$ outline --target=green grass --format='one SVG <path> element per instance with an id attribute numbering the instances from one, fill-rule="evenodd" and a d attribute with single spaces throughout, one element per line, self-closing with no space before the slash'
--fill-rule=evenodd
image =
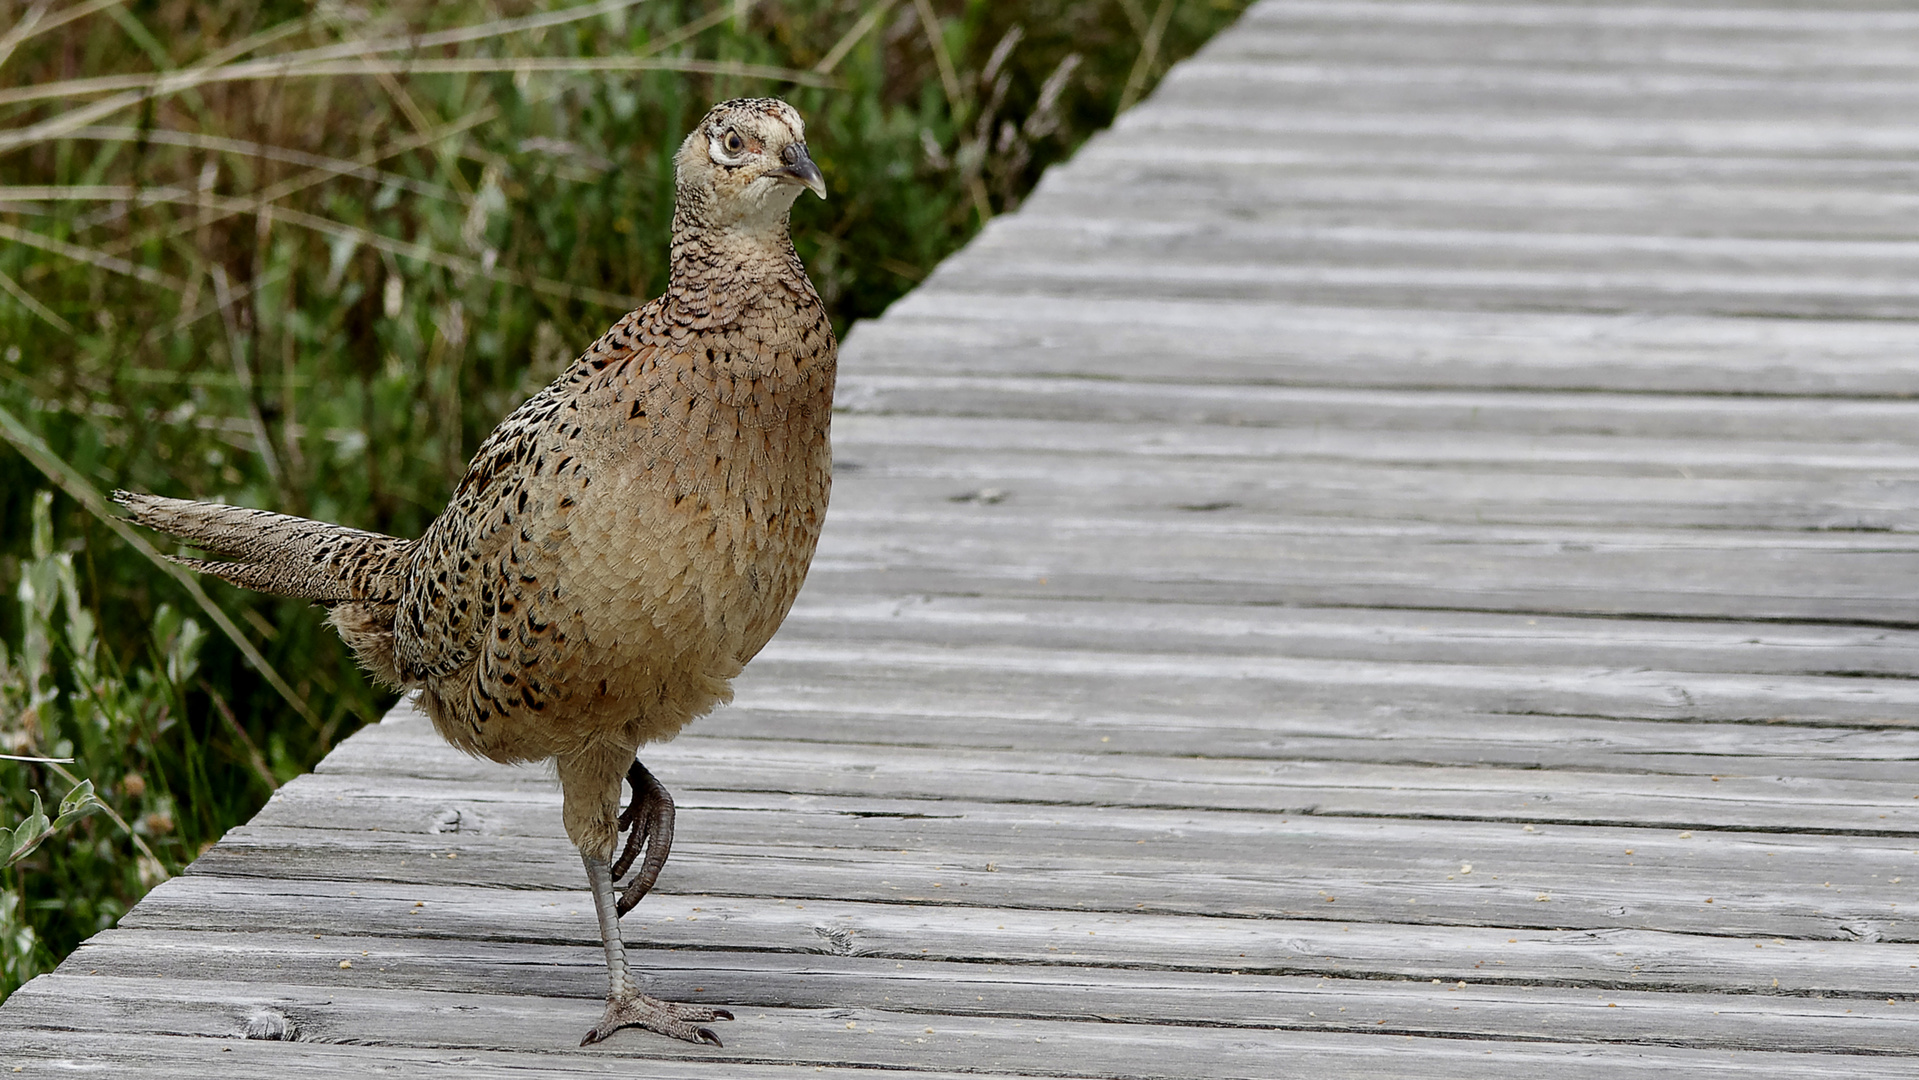
<path id="1" fill-rule="evenodd" d="M 1013 208 L 1040 175 L 1241 10 L 1241 0 L 981 0 L 614 4 L 542 27 L 511 24 L 554 8 L 411 2 L 371 8 L 215 1 L 0 3 L 0 172 L 0 551 L 0 580 L 21 602 L 0 607 L 0 753 L 75 759 L 71 765 L 0 760 L 5 827 L 89 777 L 112 812 L 79 820 L 7 870 L 0 892 L 0 995 L 49 965 L 254 811 L 272 791 L 386 707 L 311 607 L 214 586 L 211 610 L 86 508 L 109 486 L 271 508 L 411 536 L 437 512 L 477 441 L 624 310 L 665 285 L 673 150 L 713 100 L 776 93 L 800 108 L 833 198 L 802 201 L 793 218 L 796 241 L 839 328 L 881 311 L 996 214 Z M 198 81 L 160 91 L 85 81 L 169 72 Z M 416 51 L 408 34 L 443 35 Z"/>

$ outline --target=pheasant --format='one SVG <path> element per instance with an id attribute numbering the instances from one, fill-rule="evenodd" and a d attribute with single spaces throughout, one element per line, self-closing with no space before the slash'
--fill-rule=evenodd
<path id="1" fill-rule="evenodd" d="M 439 734 L 460 750 L 499 762 L 556 762 L 565 832 L 580 852 L 594 900 L 610 983 L 604 1015 L 581 1042 L 585 1046 L 628 1026 L 720 1046 L 706 1022 L 733 1019 L 727 1010 L 665 1001 L 641 994 L 627 969 L 618 919 L 652 887 L 671 850 L 672 798 L 635 755 L 731 697 L 730 682 L 781 625 L 806 575 L 819 535 L 830 488 L 829 425 L 838 343 L 788 234 L 788 212 L 802 190 L 827 195 L 797 111 L 777 99 L 738 99 L 715 105 L 679 148 L 667 292 L 618 321 L 556 380 L 510 414 L 479 448 L 446 508 L 415 541 L 247 508 L 115 492 L 135 520 L 219 558 L 179 561 L 241 587 L 319 602 L 360 663 L 381 683 L 414 691 Z M 643 849 L 641 867 L 618 897 L 614 888 Z M 634 789 L 630 806 L 620 811 L 622 778 Z"/>

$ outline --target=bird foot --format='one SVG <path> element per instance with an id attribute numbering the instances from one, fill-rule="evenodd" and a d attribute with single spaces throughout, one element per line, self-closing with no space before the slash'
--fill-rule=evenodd
<path id="1" fill-rule="evenodd" d="M 623 917 L 651 890 L 669 856 L 673 837 L 675 809 L 672 797 L 654 776 L 637 760 L 630 767 L 627 778 L 633 790 L 633 800 L 618 819 L 619 830 L 627 832 L 627 840 L 623 851 L 610 868 L 614 881 L 623 876 L 643 849 L 646 854 L 639 871 L 618 898 L 616 914 Z"/>
<path id="2" fill-rule="evenodd" d="M 587 1033 L 580 1045 L 586 1046 L 602 1041 L 622 1028 L 637 1027 L 684 1041 L 721 1047 L 723 1043 L 710 1028 L 695 1026 L 706 1022 L 734 1019 L 733 1015 L 725 1009 L 663 1001 L 643 994 L 634 993 L 608 996 L 605 1014 L 599 1024 Z"/>

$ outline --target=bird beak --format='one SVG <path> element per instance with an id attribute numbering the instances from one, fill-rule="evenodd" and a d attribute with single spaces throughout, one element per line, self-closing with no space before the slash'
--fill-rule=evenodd
<path id="1" fill-rule="evenodd" d="M 781 156 L 786 165 L 767 174 L 787 182 L 797 183 L 810 190 L 823 200 L 827 198 L 827 190 L 822 174 L 811 158 L 804 144 L 796 142 L 788 145 L 782 150 Z"/>

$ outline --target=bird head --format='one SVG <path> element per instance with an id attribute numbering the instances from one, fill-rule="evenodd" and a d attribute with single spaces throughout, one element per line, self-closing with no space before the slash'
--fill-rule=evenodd
<path id="1" fill-rule="evenodd" d="M 805 144 L 803 120 L 789 104 L 771 98 L 744 98 L 723 102 L 713 107 L 687 137 L 676 158 L 677 185 L 682 208 L 692 210 L 706 226 L 757 231 L 782 225 L 793 203 L 804 189 L 826 198 L 826 185 Z"/>

